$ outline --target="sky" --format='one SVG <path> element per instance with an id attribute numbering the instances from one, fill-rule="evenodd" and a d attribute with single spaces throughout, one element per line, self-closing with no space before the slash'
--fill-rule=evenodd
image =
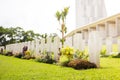
<path id="1" fill-rule="evenodd" d="M 57 10 L 61 11 L 64 7 L 70 7 L 66 22 L 66 26 L 68 27 L 68 32 L 73 31 L 71 30 L 75 29 L 75 0 L 0 0 L 0 26 L 7 27 L 17 27 L 17 26 L 21 27 L 25 30 L 32 30 L 36 33 L 41 33 L 39 34 L 48 33 L 55 33 L 60 34 L 59 30 L 60 26 L 56 18 L 55 19 L 55 14 Z M 120 0 L 105 0 L 105 3 L 107 12 L 107 16 L 110 16 L 116 14 L 120 12 L 120 4 L 119 6 Z"/>

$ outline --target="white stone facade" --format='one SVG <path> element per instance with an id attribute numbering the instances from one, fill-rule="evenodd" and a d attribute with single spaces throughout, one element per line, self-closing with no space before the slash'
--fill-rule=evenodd
<path id="1" fill-rule="evenodd" d="M 100 19 L 103 18 L 105 18 L 107 14 L 106 12 L 105 3 L 104 5 L 104 0 L 76 0 L 76 27 L 81 27 L 82 26 L 90 23 Z"/>

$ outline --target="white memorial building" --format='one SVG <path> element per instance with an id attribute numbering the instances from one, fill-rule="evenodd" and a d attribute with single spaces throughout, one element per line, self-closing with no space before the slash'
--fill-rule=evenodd
<path id="1" fill-rule="evenodd" d="M 103 18 L 105 18 L 107 14 L 106 11 L 104 0 L 77 0 L 75 1 L 76 11 L 76 27 L 81 27 L 85 25 L 100 19 Z"/>

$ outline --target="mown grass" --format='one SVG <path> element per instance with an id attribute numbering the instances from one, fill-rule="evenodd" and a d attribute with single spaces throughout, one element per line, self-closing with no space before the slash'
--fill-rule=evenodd
<path id="1" fill-rule="evenodd" d="M 97 69 L 80 70 L 75 70 L 71 68 L 68 68 L 55 65 L 47 64 L 36 62 L 33 60 L 25 60 L 12 57 L 11 57 L 0 55 L 0 80 L 120 80 L 120 59 L 118 58 L 101 58 L 101 68 Z"/>

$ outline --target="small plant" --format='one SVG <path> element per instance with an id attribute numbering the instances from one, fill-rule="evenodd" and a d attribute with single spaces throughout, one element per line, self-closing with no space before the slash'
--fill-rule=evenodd
<path id="1" fill-rule="evenodd" d="M 51 64 L 55 62 L 55 61 L 52 57 L 52 53 L 48 52 L 45 51 L 45 52 L 37 57 L 36 56 L 36 61 L 40 62 L 47 63 Z"/>
<path id="2" fill-rule="evenodd" d="M 3 55 L 8 56 L 12 56 L 13 54 L 13 52 L 11 51 L 5 51 L 7 50 L 3 51 Z"/>
<path id="3" fill-rule="evenodd" d="M 77 59 L 87 59 L 88 58 L 88 54 L 85 54 L 85 51 L 76 50 L 75 55 L 74 53 L 74 58 Z"/>
<path id="4" fill-rule="evenodd" d="M 23 59 L 27 59 L 27 60 L 31 59 L 31 56 L 30 55 L 26 55 L 21 58 Z"/>
<path id="5" fill-rule="evenodd" d="M 21 58 L 22 57 L 22 53 L 17 53 L 13 55 L 14 57 Z"/>
<path id="6" fill-rule="evenodd" d="M 103 46 L 100 52 L 101 55 L 104 56 L 105 56 L 107 51 L 105 46 Z"/>
<path id="7" fill-rule="evenodd" d="M 12 56 L 13 54 L 13 52 L 8 52 L 7 51 L 6 56 Z"/>
<path id="8" fill-rule="evenodd" d="M 61 62 L 60 65 L 61 66 L 68 67 L 68 63 L 71 61 L 66 60 L 68 61 Z"/>
<path id="9" fill-rule="evenodd" d="M 25 50 L 25 55 L 21 58 L 26 59 L 28 60 L 31 59 L 30 51 L 28 49 L 26 52 Z"/>
<path id="10" fill-rule="evenodd" d="M 68 63 L 68 67 L 71 67 L 75 69 L 86 69 L 93 68 L 97 68 L 97 66 L 93 63 L 88 62 L 90 61 L 80 59 L 77 59 L 73 60 Z"/>
<path id="11" fill-rule="evenodd" d="M 68 56 L 67 57 L 69 61 L 73 59 L 74 49 L 73 48 L 68 46 L 69 47 L 62 48 L 61 51 L 62 55 Z"/>
<path id="12" fill-rule="evenodd" d="M 30 51 L 28 49 L 26 52 L 25 50 L 25 55 L 30 55 Z"/>

